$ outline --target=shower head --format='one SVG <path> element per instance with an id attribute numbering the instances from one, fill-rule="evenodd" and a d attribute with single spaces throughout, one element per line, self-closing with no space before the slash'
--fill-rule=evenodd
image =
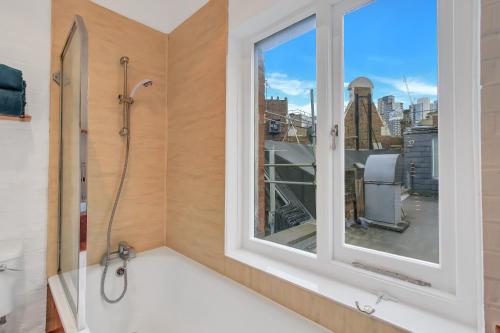
<path id="1" fill-rule="evenodd" d="M 152 86 L 153 82 L 152 80 L 141 80 L 135 85 L 131 91 L 130 96 L 130 98 L 133 98 L 138 89 L 142 87 L 148 87 Z"/>

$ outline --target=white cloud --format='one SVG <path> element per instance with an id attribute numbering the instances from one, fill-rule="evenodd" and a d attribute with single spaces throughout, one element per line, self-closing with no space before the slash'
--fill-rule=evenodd
<path id="1" fill-rule="evenodd" d="M 419 95 L 432 96 L 437 96 L 437 86 L 425 82 L 417 78 L 408 77 L 407 80 L 409 89 L 411 94 Z M 403 78 L 399 79 L 375 76 L 370 76 L 370 78 L 376 81 L 390 85 L 397 90 L 402 93 L 407 93 L 406 85 Z"/>
<path id="2" fill-rule="evenodd" d="M 280 91 L 287 95 L 292 96 L 298 96 L 308 94 L 310 89 L 315 89 L 315 82 L 311 81 L 301 80 L 289 78 L 287 74 L 275 72 L 269 73 L 266 77 L 266 81 L 270 88 Z"/>

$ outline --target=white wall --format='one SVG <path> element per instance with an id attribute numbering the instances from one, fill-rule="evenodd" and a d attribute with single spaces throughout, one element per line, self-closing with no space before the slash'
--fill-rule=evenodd
<path id="1" fill-rule="evenodd" d="M 32 121 L 27 123 L 0 120 L 0 241 L 6 239 L 17 239 L 23 242 L 24 250 L 24 270 L 20 278 L 19 306 L 15 313 L 15 318 L 9 322 L 7 332 L 45 332 L 46 276 L 45 269 L 47 216 L 48 168 L 49 108 L 51 11 L 51 0 L 2 0 L 0 14 L 0 63 L 22 70 L 27 84 L 27 113 L 33 116 Z"/>

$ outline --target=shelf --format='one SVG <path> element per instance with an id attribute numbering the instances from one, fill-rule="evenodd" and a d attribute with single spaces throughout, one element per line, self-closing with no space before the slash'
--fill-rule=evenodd
<path id="1" fill-rule="evenodd" d="M 26 115 L 22 117 L 18 116 L 14 116 L 0 115 L 0 121 L 3 120 L 12 121 L 29 122 L 31 121 L 32 116 L 30 115 Z"/>

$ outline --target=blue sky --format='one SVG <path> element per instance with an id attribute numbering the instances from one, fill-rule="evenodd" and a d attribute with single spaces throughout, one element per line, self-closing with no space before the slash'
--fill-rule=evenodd
<path id="1" fill-rule="evenodd" d="M 436 0 L 377 0 L 370 4 L 346 15 L 344 22 L 344 60 L 346 84 L 359 76 L 368 76 L 375 84 L 374 99 L 387 95 L 395 95 L 397 100 L 404 102 L 406 108 L 409 103 L 403 78 L 406 75 L 413 99 L 428 96 L 432 100 L 437 99 L 436 93 L 437 79 Z M 316 31 L 311 31 L 299 37 L 268 51 L 264 55 L 265 61 L 266 79 L 268 83 L 267 97 L 273 96 L 288 97 L 291 108 L 309 110 L 309 88 L 315 88 L 316 74 Z"/>

